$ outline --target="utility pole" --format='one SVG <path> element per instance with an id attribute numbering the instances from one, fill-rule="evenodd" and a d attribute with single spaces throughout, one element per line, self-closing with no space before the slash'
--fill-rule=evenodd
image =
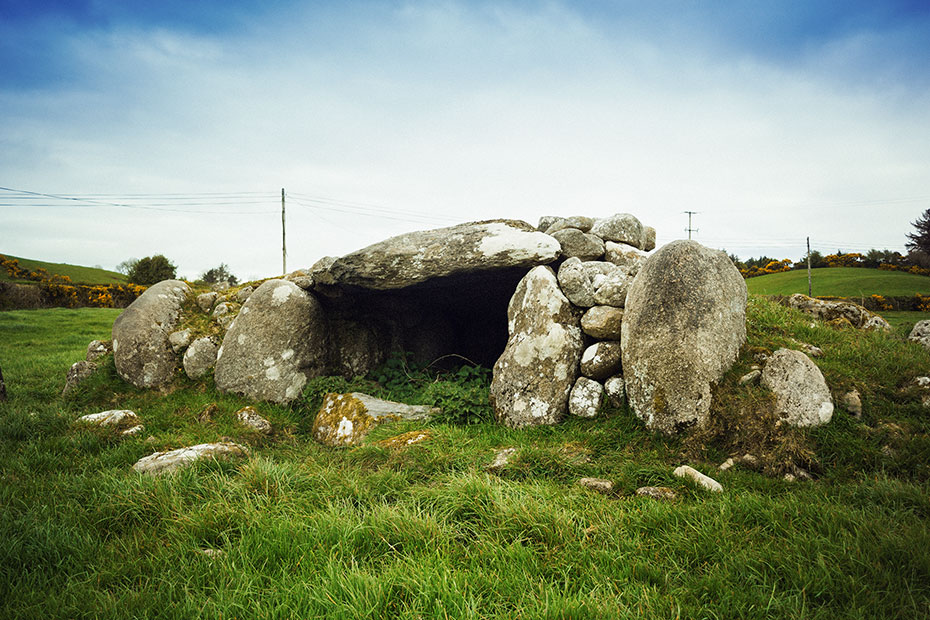
<path id="1" fill-rule="evenodd" d="M 286 263 L 286 240 L 285 217 L 285 189 L 281 188 L 281 210 L 282 232 L 282 275 L 287 274 Z"/>
<path id="2" fill-rule="evenodd" d="M 807 297 L 814 297 L 811 293 L 811 239 L 809 236 L 807 239 Z"/>
<path id="3" fill-rule="evenodd" d="M 698 232 L 698 230 L 692 228 L 692 215 L 699 213 L 700 212 L 686 211 L 685 212 L 688 216 L 688 226 L 686 230 L 688 233 L 688 239 L 691 240 L 691 232 Z"/>

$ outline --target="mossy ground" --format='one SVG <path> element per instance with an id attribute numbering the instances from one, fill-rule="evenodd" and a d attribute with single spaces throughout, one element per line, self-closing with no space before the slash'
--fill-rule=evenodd
<path id="1" fill-rule="evenodd" d="M 74 393 L 62 400 L 60 392 L 69 363 L 82 359 L 87 341 L 106 338 L 117 310 L 53 310 L 0 313 L 0 361 L 11 400 L 0 405 L 0 618 L 917 618 L 930 616 L 930 419 L 916 393 L 903 389 L 910 377 L 930 372 L 930 354 L 918 346 L 881 334 L 811 324 L 810 318 L 755 297 L 749 307 L 749 340 L 736 366 L 716 389 L 715 424 L 702 433 L 670 438 L 647 433 L 628 409 L 607 410 L 596 420 L 570 419 L 561 425 L 517 431 L 486 422 L 474 407 L 475 379 L 447 377 L 447 386 L 423 393 L 437 382 L 414 372 L 409 386 L 397 380 L 398 372 L 361 379 L 323 379 L 292 407 L 256 404 L 258 411 L 275 425 L 270 437 L 245 430 L 233 418 L 248 401 L 232 395 L 217 394 L 209 379 L 194 382 L 179 377 L 170 390 L 141 392 L 116 378 L 111 358 L 104 358 L 101 371 Z M 838 408 L 833 421 L 823 429 L 772 432 L 768 394 L 759 386 L 739 386 L 756 355 L 803 341 L 824 349 L 824 357 L 816 360 L 834 390 L 858 388 L 865 408 L 861 421 Z M 330 450 L 311 441 L 313 399 L 336 384 L 410 402 L 445 397 L 475 424 L 406 422 L 374 427 L 363 446 Z M 130 471 L 131 463 L 156 450 L 227 438 L 251 446 L 251 458 L 240 462 L 204 462 L 176 475 L 150 479 Z M 71 424 L 81 414 L 119 407 L 136 410 L 146 426 L 146 433 L 128 438 Z M 686 462 L 718 479 L 726 490 L 709 495 L 671 475 L 673 467 Z M 767 460 L 763 473 L 739 467 L 717 473 L 715 466 L 731 454 L 754 451 Z M 497 448 L 515 446 L 520 455 L 496 476 L 485 471 Z M 659 502 L 633 495 L 637 486 L 673 487 L 680 497 L 674 502 Z M 806 463 L 817 479 L 789 484 L 779 475 L 788 463 Z M 576 485 L 585 476 L 611 479 L 617 492 L 601 496 Z M 379 444 L 395 435 L 428 429 L 429 439 L 406 447 Z M 456 382 L 469 386 L 466 396 L 454 394 Z M 215 558 L 202 553 L 205 548 L 224 552 Z"/>

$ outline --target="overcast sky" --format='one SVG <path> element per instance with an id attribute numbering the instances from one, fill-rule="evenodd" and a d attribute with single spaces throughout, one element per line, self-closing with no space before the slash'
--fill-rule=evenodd
<path id="1" fill-rule="evenodd" d="M 265 277 L 281 272 L 280 188 L 287 189 L 288 270 L 309 266 L 323 255 L 340 255 L 401 232 L 504 216 L 536 223 L 542 214 L 604 216 L 627 211 L 657 229 L 659 244 L 687 236 L 687 211 L 694 211 L 695 240 L 742 256 L 802 257 L 805 237 L 822 252 L 902 249 L 912 221 L 930 206 L 930 3 L 917 1 L 759 2 L 387 2 L 0 0 L 0 187 L 79 200 L 0 191 L 0 253 L 110 268 L 126 258 L 165 253 L 189 279 L 224 261 L 241 278 Z"/>

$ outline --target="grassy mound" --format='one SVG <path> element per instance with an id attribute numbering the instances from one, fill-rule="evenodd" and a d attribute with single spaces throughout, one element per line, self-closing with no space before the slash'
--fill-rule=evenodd
<path id="1" fill-rule="evenodd" d="M 49 274 L 69 277 L 75 284 L 103 285 L 112 284 L 124 284 L 128 282 L 123 274 L 102 269 L 65 264 L 46 262 L 3 254 L 8 258 L 18 260 L 20 267 L 30 271 L 35 271 L 40 268 L 46 270 Z M 5 270 L 0 269 L 0 280 L 7 281 L 12 280 Z"/>
<path id="2" fill-rule="evenodd" d="M 492 424 L 475 397 L 488 388 L 486 372 L 439 376 L 396 360 L 365 379 L 316 379 L 294 406 L 256 405 L 276 429 L 269 438 L 236 425 L 234 412 L 249 402 L 180 377 L 168 391 L 139 391 L 117 379 L 111 357 L 101 360 L 101 370 L 65 400 L 59 396 L 68 364 L 82 358 L 87 340 L 106 337 L 117 311 L 84 309 L 0 313 L 0 363 L 12 398 L 0 410 L 0 617 L 150 617 L 515 618 L 720 617 L 737 618 L 927 617 L 930 604 L 930 417 L 905 383 L 930 368 L 928 351 L 887 334 L 828 328 L 761 298 L 750 299 L 749 340 L 736 366 L 717 387 L 712 427 L 681 439 L 651 435 L 628 409 L 608 409 L 596 420 L 570 419 L 558 426 L 515 431 Z M 834 392 L 858 388 L 866 408 L 860 420 L 839 408 L 830 424 L 814 431 L 773 428 L 770 397 L 763 388 L 737 383 L 760 355 L 798 341 L 818 345 L 826 354 L 817 360 Z M 410 402 L 444 399 L 458 416 L 377 427 L 363 446 L 344 450 L 325 449 L 308 437 L 315 405 L 322 390 L 362 387 Z M 153 451 L 223 438 L 250 445 L 252 457 L 242 462 L 202 463 L 176 475 L 152 479 L 132 473 L 130 464 Z M 76 416 L 112 408 L 133 408 L 147 428 L 138 438 L 73 426 Z M 709 495 L 670 474 L 685 462 L 720 480 L 726 491 Z M 762 472 L 739 467 L 717 472 L 721 460 L 747 451 L 760 458 Z M 671 486 L 680 497 L 666 504 L 635 496 L 637 486 Z M 597 495 L 575 484 L 583 476 L 607 477 L 616 485 L 610 496 Z M 516 447 L 519 455 L 496 476 L 484 470 L 500 447 Z M 429 439 L 406 447 L 380 441 L 425 427 Z M 790 483 L 780 476 L 793 465 L 809 469 L 816 480 Z"/>
<path id="3" fill-rule="evenodd" d="M 820 268 L 812 270 L 812 291 L 815 296 L 830 296 L 856 298 L 877 295 L 888 297 L 912 296 L 918 293 L 926 295 L 930 292 L 930 277 L 910 273 L 860 268 Z M 808 289 L 807 270 L 794 270 L 792 271 L 766 275 L 747 279 L 747 286 L 750 294 L 763 295 L 788 295 L 796 293 L 807 294 Z"/>

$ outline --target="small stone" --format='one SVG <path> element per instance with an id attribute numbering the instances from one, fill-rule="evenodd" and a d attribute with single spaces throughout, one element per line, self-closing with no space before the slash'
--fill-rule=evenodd
<path id="1" fill-rule="evenodd" d="M 856 418 L 860 418 L 862 414 L 862 406 L 861 397 L 858 390 L 852 390 L 841 395 L 838 400 L 840 405 Z"/>
<path id="2" fill-rule="evenodd" d="M 80 361 L 73 364 L 67 373 L 66 384 L 63 389 L 62 395 L 69 393 L 72 390 L 80 383 L 92 375 L 97 369 L 96 363 L 87 361 Z"/>
<path id="3" fill-rule="evenodd" d="M 141 425 L 136 425 L 121 432 L 121 434 L 125 436 L 134 436 L 140 434 L 144 431 L 144 426 L 140 424 Z"/>
<path id="4" fill-rule="evenodd" d="M 581 358 L 580 369 L 583 376 L 599 381 L 619 373 L 622 367 L 622 355 L 620 341 L 600 341 L 585 349 Z"/>
<path id="5" fill-rule="evenodd" d="M 272 433 L 272 426 L 269 421 L 258 414 L 254 407 L 248 406 L 236 411 L 236 418 L 241 424 L 255 431 L 266 435 Z"/>
<path id="6" fill-rule="evenodd" d="M 783 479 L 787 482 L 795 482 L 796 478 L 793 474 L 789 473 L 785 473 L 783 477 Z"/>
<path id="7" fill-rule="evenodd" d="M 198 295 L 196 298 L 196 302 L 203 312 L 208 313 L 210 312 L 218 296 L 216 292 L 209 292 Z"/>
<path id="8" fill-rule="evenodd" d="M 198 551 L 200 554 L 212 559 L 220 558 L 225 555 L 225 551 L 219 549 L 207 548 L 205 549 L 199 549 Z"/>
<path id="9" fill-rule="evenodd" d="M 179 353 L 188 347 L 191 341 L 191 331 L 189 328 L 177 331 L 171 333 L 168 338 L 169 343 L 172 349 L 175 353 Z"/>
<path id="10" fill-rule="evenodd" d="M 735 462 L 733 458 L 729 458 L 717 467 L 721 471 L 727 471 L 735 465 Z"/>
<path id="11" fill-rule="evenodd" d="M 216 363 L 218 348 L 210 337 L 201 337 L 190 344 L 182 359 L 182 364 L 185 372 L 188 377 L 195 380 L 200 378 L 208 372 Z"/>
<path id="12" fill-rule="evenodd" d="M 646 497 L 658 500 L 669 501 L 677 499 L 677 494 L 671 489 L 667 487 L 644 486 L 637 489 L 636 491 L 636 495 L 642 497 Z"/>
<path id="13" fill-rule="evenodd" d="M 247 300 L 254 290 L 254 287 L 250 286 L 247 286 L 239 290 L 237 294 L 237 299 L 240 303 L 244 303 Z"/>
<path id="14" fill-rule="evenodd" d="M 204 423 L 209 423 L 213 421 L 214 416 L 218 413 L 219 409 L 217 403 L 211 403 L 206 405 L 198 416 L 198 422 L 203 424 Z"/>
<path id="15" fill-rule="evenodd" d="M 511 447 L 500 449 L 495 453 L 494 459 L 485 469 L 491 473 L 500 473 L 504 468 L 508 466 L 517 453 L 517 448 Z"/>
<path id="16" fill-rule="evenodd" d="M 378 446 L 391 449 L 402 449 L 407 447 L 430 439 L 431 435 L 429 430 L 412 431 L 376 442 Z"/>
<path id="17" fill-rule="evenodd" d="M 612 493 L 614 486 L 613 482 L 609 480 L 596 478 L 585 477 L 578 480 L 576 484 L 602 494 L 608 494 Z"/>
<path id="18" fill-rule="evenodd" d="M 622 375 L 616 375 L 607 379 L 604 383 L 604 390 L 607 395 L 610 406 L 614 408 L 621 408 L 625 401 L 625 382 Z"/>
<path id="19" fill-rule="evenodd" d="M 227 302 L 220 302 L 214 309 L 212 313 L 213 318 L 217 319 L 229 313 L 230 312 L 230 308 Z"/>
<path id="20" fill-rule="evenodd" d="M 739 385 L 757 384 L 761 376 L 761 370 L 753 370 L 742 377 L 738 380 Z"/>
<path id="21" fill-rule="evenodd" d="M 103 412 L 85 415 L 76 420 L 77 423 L 94 425 L 102 427 L 108 426 L 119 427 L 127 427 L 137 425 L 140 421 L 136 413 L 130 410 L 109 410 Z"/>
<path id="22" fill-rule="evenodd" d="M 739 458 L 740 463 L 752 469 L 758 469 L 762 466 L 758 458 L 751 454 L 748 453 Z"/>
<path id="23" fill-rule="evenodd" d="M 593 306 L 586 311 L 581 319 L 582 331 L 593 338 L 600 340 L 606 340 L 619 341 L 621 334 L 621 327 L 624 314 L 624 309 L 611 306 Z"/>
<path id="24" fill-rule="evenodd" d="M 571 390 L 569 398 L 569 414 L 585 418 L 593 418 L 597 416 L 600 406 L 601 398 L 604 388 L 598 382 L 586 377 L 579 377 Z"/>
<path id="25" fill-rule="evenodd" d="M 699 486 L 709 491 L 718 492 L 722 492 L 723 488 L 720 483 L 689 466 L 684 465 L 674 469 L 673 474 L 677 477 L 686 478 L 690 478 Z"/>
<path id="26" fill-rule="evenodd" d="M 201 444 L 169 451 L 157 452 L 142 458 L 133 465 L 132 469 L 142 474 L 157 475 L 173 472 L 190 465 L 198 460 L 205 458 L 224 459 L 247 456 L 248 451 L 245 447 L 231 442 Z"/>
<path id="27" fill-rule="evenodd" d="M 112 352 L 112 341 L 93 340 L 88 345 L 85 358 L 86 361 L 91 362 L 111 352 Z"/>

